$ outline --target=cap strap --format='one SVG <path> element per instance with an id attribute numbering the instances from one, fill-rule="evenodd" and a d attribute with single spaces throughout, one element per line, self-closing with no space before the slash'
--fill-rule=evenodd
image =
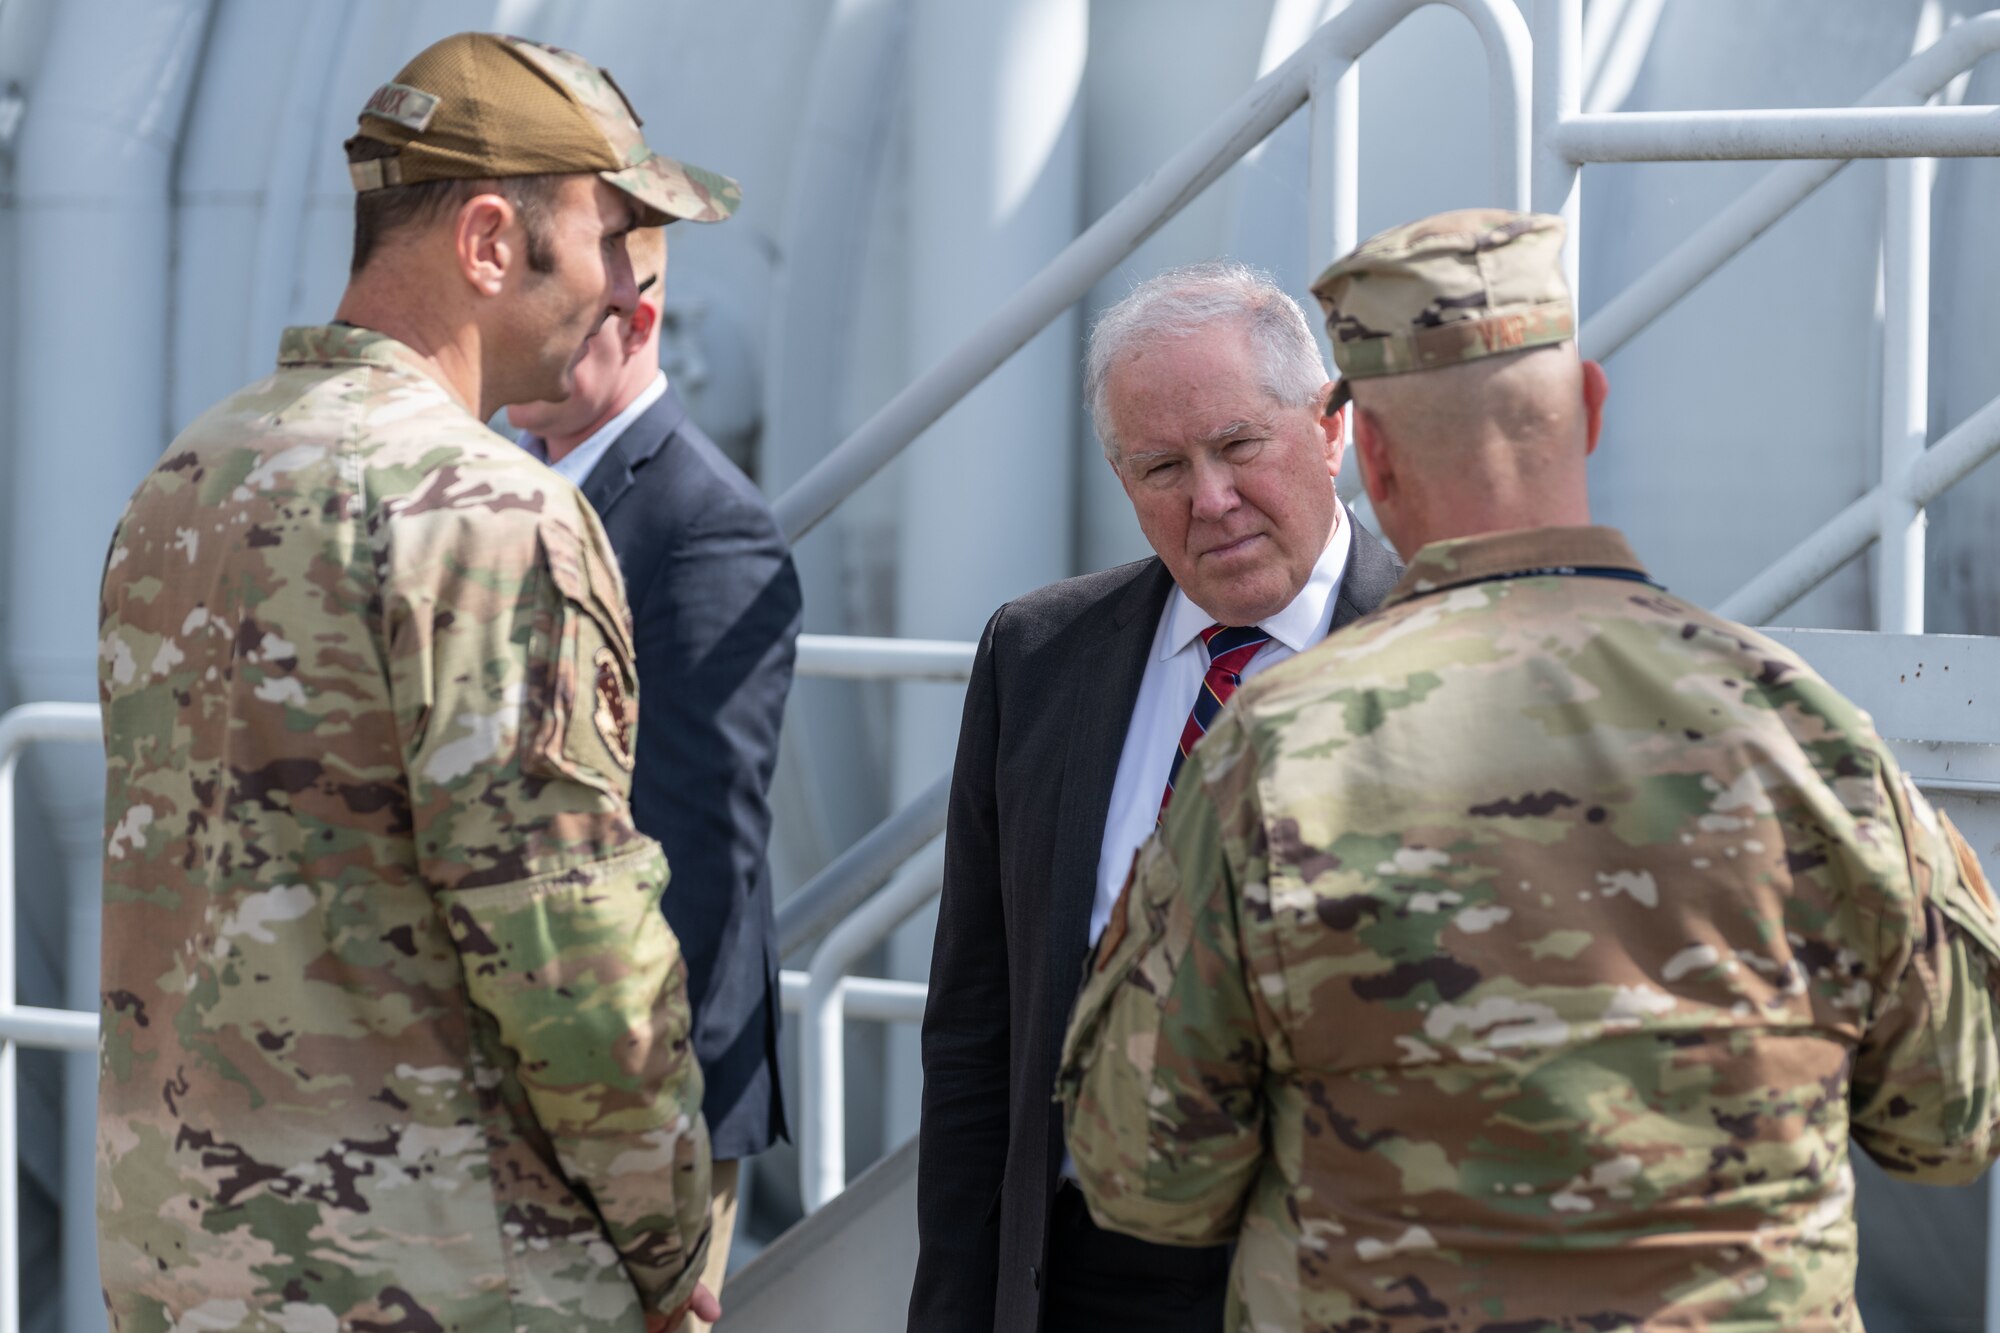
<path id="1" fill-rule="evenodd" d="M 362 192 L 404 184 L 401 158 L 382 158 L 348 163 L 350 177 L 356 192 Z"/>
<path id="2" fill-rule="evenodd" d="M 1459 321 L 1417 331 L 1409 336 L 1416 363 L 1409 369 L 1418 369 L 1442 363 L 1468 359 L 1467 355 L 1494 355 L 1567 340 L 1573 336 L 1573 314 L 1568 302 L 1539 304 L 1499 311 L 1477 320 Z"/>

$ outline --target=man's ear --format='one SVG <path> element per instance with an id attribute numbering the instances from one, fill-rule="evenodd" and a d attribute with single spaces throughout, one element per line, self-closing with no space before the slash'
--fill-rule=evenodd
<path id="1" fill-rule="evenodd" d="M 493 297 L 502 290 L 507 274 L 519 257 L 507 234 L 516 214 L 512 203 L 499 193 L 482 193 L 465 202 L 456 213 L 453 241 L 455 253 L 461 273 L 476 291 Z"/>
<path id="2" fill-rule="evenodd" d="M 625 322 L 625 330 L 622 337 L 623 351 L 628 358 L 640 351 L 659 322 L 659 308 L 651 299 L 642 299 L 636 306 L 629 320 Z"/>
<path id="3" fill-rule="evenodd" d="M 1378 418 L 1356 402 L 1351 408 L 1356 451 L 1362 468 L 1364 487 L 1379 517 L 1385 504 L 1393 504 L 1400 481 L 1392 462 L 1387 437 Z"/>
<path id="4" fill-rule="evenodd" d="M 1583 379 L 1583 396 L 1586 413 L 1587 436 L 1586 455 L 1593 454 L 1599 442 L 1603 421 L 1603 409 L 1608 396 L 1608 378 L 1602 366 L 1595 361 L 1587 360 L 1582 363 Z"/>
<path id="5" fill-rule="evenodd" d="M 1329 477 L 1337 479 L 1344 460 L 1346 435 L 1345 430 L 1345 408 L 1337 408 L 1330 414 L 1322 414 L 1319 418 L 1319 427 L 1325 440 L 1324 451 Z M 1323 387 L 1320 399 L 1322 406 L 1329 400 L 1333 385 L 1329 384 Z"/>

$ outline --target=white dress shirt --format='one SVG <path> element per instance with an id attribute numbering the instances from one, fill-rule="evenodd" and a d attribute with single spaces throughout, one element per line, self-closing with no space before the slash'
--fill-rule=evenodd
<path id="1" fill-rule="evenodd" d="M 1215 621 L 1176 586 L 1162 610 L 1121 753 L 1102 842 L 1088 936 L 1093 946 L 1107 923 L 1137 849 L 1154 830 L 1173 757 L 1209 665 L 1207 650 L 1197 636 Z M 1246 679 L 1320 643 L 1329 633 L 1341 580 L 1351 545 L 1351 531 L 1345 510 L 1336 510 L 1336 527 L 1301 591 L 1283 610 L 1259 624 L 1271 636 L 1241 673 Z"/>
<path id="2" fill-rule="evenodd" d="M 540 437 L 528 432 L 521 433 L 517 441 L 524 449 L 576 486 L 581 487 L 596 465 L 629 426 L 666 393 L 667 380 L 663 371 L 656 374 L 654 380 L 619 413 L 571 451 L 555 462 L 549 463 L 546 442 Z"/>

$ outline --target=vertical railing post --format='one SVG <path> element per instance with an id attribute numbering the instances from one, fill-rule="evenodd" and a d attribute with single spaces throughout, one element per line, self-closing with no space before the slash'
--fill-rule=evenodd
<path id="1" fill-rule="evenodd" d="M 1581 171 L 1556 145 L 1555 127 L 1581 110 L 1583 74 L 1582 35 L 1582 0 L 1536 0 L 1534 12 L 1534 130 L 1533 209 L 1562 216 L 1569 230 L 1564 251 L 1565 272 L 1580 312 L 1580 223 Z"/>
<path id="2" fill-rule="evenodd" d="M 12 1016 L 18 1002 L 14 953 L 19 942 L 14 931 L 14 778 L 20 769 L 20 754 L 36 742 L 98 745 L 103 739 L 96 705 L 34 703 L 0 714 L 0 1012 Z M 20 1333 L 20 1042 L 0 1034 L 0 1333 Z M 64 1322 L 73 1329 L 88 1329 L 103 1313 L 93 1270 L 91 1299 L 78 1316 L 76 1304 L 64 1308 Z M 95 1218 L 87 1174 L 81 1208 Z M 55 1049 L 80 1049 L 88 1060 L 97 1043 L 80 1048 L 59 1040 Z M 90 1015 L 90 1027 L 96 1026 L 96 998 L 83 1010 Z M 94 1105 L 95 1084 L 83 1105 Z M 68 1196 L 61 1202 L 67 1210 L 77 1200 Z M 74 1102 L 64 1106 L 65 1115 L 74 1115 Z M 72 1193 L 71 1179 L 64 1179 L 64 1193 Z M 38 1016 L 48 1020 L 48 1011 L 38 1011 Z"/>
<path id="3" fill-rule="evenodd" d="M 1895 159 L 1886 163 L 1882 282 L 1884 303 L 1880 469 L 1883 486 L 1873 597 L 1877 630 L 1889 633 L 1922 634 L 1925 621 L 1926 514 L 1908 493 L 1903 478 L 1925 449 L 1928 441 L 1930 270 L 1935 159 Z M 1919 15 L 1912 57 L 1933 46 L 1943 34 L 1943 13 L 1936 0 L 1926 0 Z"/>
<path id="4" fill-rule="evenodd" d="M 808 1106 L 800 1144 L 803 1193 L 801 1204 L 807 1214 L 817 1210 L 846 1187 L 844 1053 L 845 977 L 835 977 L 810 989 L 804 1014 L 805 1041 L 802 1046 L 801 1075 Z M 821 983 L 822 977 L 813 976 L 814 983 Z"/>
<path id="5" fill-rule="evenodd" d="M 1926 447 L 1928 428 L 1931 198 L 1935 169 L 1934 159 L 1899 159 L 1888 162 L 1884 239 L 1884 344 L 1880 462 L 1884 491 L 1880 513 L 1881 529 L 1874 593 L 1876 628 L 1885 633 L 1918 634 L 1924 633 L 1926 526 L 1925 512 L 1905 494 L 1904 476 Z"/>
<path id="6" fill-rule="evenodd" d="M 1308 183 L 1309 218 L 1306 272 L 1314 277 L 1329 263 L 1353 249 L 1359 243 L 1359 143 L 1360 75 L 1358 62 L 1338 55 L 1329 57 L 1314 70 L 1310 87 L 1310 148 Z"/>
<path id="7" fill-rule="evenodd" d="M 0 1035 L 0 1333 L 18 1333 L 20 1322 L 19 1256 L 20 1252 L 17 1104 L 18 1056 L 14 1039 Z M 0 747 L 0 1008 L 11 1009 L 17 1001 L 15 909 L 15 776 L 18 765 L 18 750 Z"/>
<path id="8" fill-rule="evenodd" d="M 1309 96 L 1308 250 L 1304 272 L 1314 278 L 1329 264 L 1359 245 L 1359 164 L 1360 74 L 1358 60 L 1332 55 L 1313 70 Z M 1331 344 L 1321 319 L 1315 315 L 1309 320 L 1327 366 L 1333 365 Z M 1366 507 L 1366 496 L 1350 483 L 1350 503 Z M 1346 477 L 1358 478 L 1358 470 L 1350 466 Z M 1372 522 L 1372 510 L 1365 519 Z"/>

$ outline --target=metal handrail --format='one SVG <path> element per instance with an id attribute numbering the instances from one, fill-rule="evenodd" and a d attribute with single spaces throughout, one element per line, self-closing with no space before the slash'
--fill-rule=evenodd
<path id="1" fill-rule="evenodd" d="M 1718 605 L 1719 614 L 1752 624 L 1766 623 L 1876 541 L 1881 534 L 1885 505 L 1906 503 L 1920 510 L 2000 450 L 2000 397 L 1996 397 L 1908 465 L 1895 480 L 1878 483 Z"/>
<path id="2" fill-rule="evenodd" d="M 976 644 L 970 642 L 877 637 L 800 634 L 797 641 L 796 675 L 843 679 L 907 679 L 962 681 L 970 676 Z"/>
<path id="3" fill-rule="evenodd" d="M 21 753 L 30 743 L 57 742 L 102 744 L 100 709 L 88 704 L 30 703 L 0 714 L 0 1333 L 18 1333 L 20 1325 L 18 1178 L 18 1050 L 19 1046 L 87 1051 L 95 1049 L 96 1015 L 18 1006 L 16 973 L 15 780 Z"/>
<path id="4" fill-rule="evenodd" d="M 1511 0 L 1358 0 L 1326 22 L 1294 55 L 1247 90 L 1225 113 L 1072 242 L 969 338 L 898 394 L 780 496 L 773 507 L 787 538 L 795 542 L 1076 301 L 1310 98 L 1324 68 L 1357 59 L 1409 14 L 1429 4 L 1447 4 L 1470 19 L 1486 47 L 1494 91 L 1491 121 L 1496 199 L 1522 209 L 1528 202 L 1530 49 L 1526 25 Z"/>
<path id="5" fill-rule="evenodd" d="M 1896 106 L 1581 114 L 1563 119 L 1554 131 L 1552 146 L 1576 163 L 1612 163 L 1741 160 L 1853 159 L 2000 155 L 2000 106 Z"/>
<path id="6" fill-rule="evenodd" d="M 779 954 L 783 958 L 816 941 L 874 894 L 898 869 L 944 830 L 950 787 L 949 775 L 941 776 L 917 798 L 880 823 L 787 898 L 775 911 Z"/>
<path id="7" fill-rule="evenodd" d="M 1846 159 L 1798 161 L 1773 170 L 1585 321 L 1579 339 L 1583 354 L 1603 361 L 1612 355 L 1847 165 Z M 2000 47 L 2000 11 L 1988 11 L 1952 27 L 1939 40 L 1904 63 L 1854 104 L 1856 108 L 1885 108 L 1922 103 Z"/>
<path id="8" fill-rule="evenodd" d="M 1850 108 L 1787 111 L 1582 114 L 1574 106 L 1574 89 L 1557 68 L 1539 85 L 1560 106 L 1538 106 L 1537 198 L 1546 206 L 1559 189 L 1570 212 L 1575 210 L 1574 174 L 1581 163 L 1787 156 L 1801 159 L 1775 169 L 1585 322 L 1578 342 L 1586 355 L 1606 359 L 1847 165 L 1852 157 L 1896 157 L 1888 174 L 1887 280 L 1901 286 L 1887 310 L 1881 480 L 1720 603 L 1721 613 L 1754 623 L 1767 622 L 1873 543 L 1892 537 L 1875 603 L 1882 628 L 1916 632 L 1922 626 L 1923 507 L 2000 449 L 1999 398 L 1926 450 L 1928 419 L 1921 379 L 1927 358 L 1929 253 L 1928 161 L 1935 156 L 2000 153 L 2000 108 L 1918 106 L 2000 47 L 2000 11 L 1987 11 L 1941 33 L 1922 48 Z M 1555 67 L 1572 57 L 1579 0 L 1540 0 L 1547 31 L 1558 39 Z"/>
<path id="9" fill-rule="evenodd" d="M 800 1034 L 802 1101 L 806 1111 L 799 1146 L 801 1196 L 806 1212 L 814 1211 L 846 1187 L 844 1024 L 849 969 L 941 891 L 945 860 L 943 839 L 937 838 L 898 870 L 883 889 L 842 919 L 821 941 L 806 970 L 808 986 L 802 1007 Z"/>

